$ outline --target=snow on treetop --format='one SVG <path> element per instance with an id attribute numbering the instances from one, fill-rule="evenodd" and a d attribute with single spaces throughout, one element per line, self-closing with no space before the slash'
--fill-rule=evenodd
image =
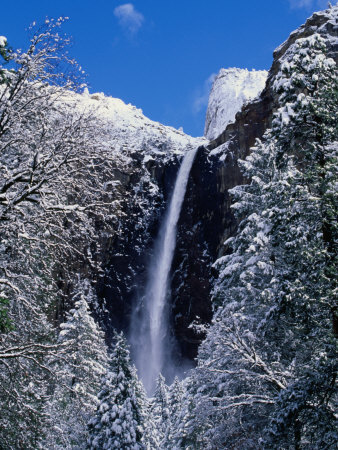
<path id="1" fill-rule="evenodd" d="M 313 17 L 314 18 L 321 16 L 327 20 L 319 20 L 317 25 L 315 22 L 311 24 L 312 31 L 322 35 L 326 42 L 331 42 L 332 47 L 338 46 L 336 45 L 338 40 L 335 32 L 337 19 L 338 9 L 338 4 L 325 10 L 319 11 L 314 12 L 312 16 L 308 19 L 306 23 L 292 32 L 290 35 L 295 37 L 297 36 L 302 37 L 309 21 L 313 21 Z M 282 52 L 283 48 L 289 45 L 290 39 L 288 39 L 285 41 L 275 49 L 274 54 Z M 281 58 L 281 63 L 288 54 L 287 50 Z M 327 32 L 328 28 L 329 23 L 333 32 Z"/>
<path id="2" fill-rule="evenodd" d="M 4 47 L 5 46 L 7 42 L 7 38 L 4 36 L 0 36 L 0 47 Z"/>
<path id="3" fill-rule="evenodd" d="M 241 110 L 244 103 L 258 96 L 265 86 L 268 72 L 264 70 L 261 71 L 233 68 L 221 69 L 215 79 L 210 93 L 206 117 L 205 130 L 205 136 L 209 139 L 214 139 L 225 130 L 228 123 L 234 122 L 236 113 Z"/>

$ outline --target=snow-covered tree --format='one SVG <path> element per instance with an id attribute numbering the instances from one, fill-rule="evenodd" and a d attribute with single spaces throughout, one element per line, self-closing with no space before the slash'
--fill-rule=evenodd
<path id="1" fill-rule="evenodd" d="M 5 40 L 1 38 L 0 129 L 0 293 L 1 303 L 0 366 L 0 397 L 2 413 L 0 419 L 0 442 L 16 448 L 36 448 L 46 414 L 45 409 L 49 395 L 46 388 L 54 374 L 48 363 L 60 349 L 54 324 L 61 322 L 60 316 L 70 305 L 69 293 L 76 283 L 76 273 L 80 271 L 96 280 L 102 274 L 101 261 L 98 255 L 105 236 L 114 236 L 119 210 L 116 191 L 102 187 L 106 181 L 113 183 L 113 167 L 117 166 L 109 148 L 99 148 L 100 142 L 91 112 L 77 107 L 75 91 L 79 88 L 77 65 L 67 55 L 68 40 L 60 35 L 63 19 L 50 20 L 42 27 L 31 28 L 31 40 L 27 51 L 11 50 Z"/>
<path id="2" fill-rule="evenodd" d="M 160 373 L 156 381 L 156 385 L 154 395 L 151 401 L 151 414 L 156 428 L 157 438 L 163 447 L 166 441 L 168 432 L 170 427 L 170 417 L 169 404 L 168 387 L 165 382 L 165 378 Z"/>
<path id="3" fill-rule="evenodd" d="M 7 83 L 6 71 L 3 67 L 3 64 L 4 64 L 10 60 L 9 52 L 9 48 L 7 40 L 8 39 L 4 36 L 0 36 L 0 57 L 3 63 L 2 63 L 0 67 L 0 85 L 3 84 Z"/>
<path id="4" fill-rule="evenodd" d="M 286 359 L 293 367 L 291 380 L 281 395 L 273 417 L 272 438 L 285 439 L 286 445 L 293 442 L 296 447 L 304 445 L 330 446 L 335 441 L 333 411 L 335 393 L 334 386 L 336 367 L 335 341 L 338 335 L 336 330 L 337 314 L 335 301 L 337 256 L 334 247 L 338 237 L 336 220 L 338 205 L 334 193 L 338 180 L 337 176 L 338 160 L 337 130 L 335 114 L 338 104 L 338 94 L 337 69 L 334 61 L 326 57 L 325 40 L 316 34 L 306 39 L 296 41 L 294 55 L 289 57 L 283 64 L 274 86 L 283 106 L 275 120 L 273 129 L 279 144 L 276 160 L 278 170 L 286 186 L 283 198 L 283 208 L 276 209 L 271 216 L 272 226 L 272 244 L 275 248 L 276 262 L 285 269 L 279 277 L 279 304 L 271 318 L 286 330 L 283 334 L 285 345 L 293 345 L 293 360 Z M 292 173 L 286 170 L 287 165 L 294 165 Z"/>
<path id="5" fill-rule="evenodd" d="M 110 449 L 138 449 L 142 448 L 142 437 L 143 433 L 141 407 L 137 393 L 135 390 L 136 384 L 135 378 L 136 374 L 132 367 L 126 341 L 122 333 L 116 335 L 113 350 L 111 356 L 108 370 L 102 381 L 101 390 L 98 396 L 99 404 L 95 416 L 89 421 L 89 434 L 88 447 L 93 450 Z"/>
<path id="6" fill-rule="evenodd" d="M 325 56 L 325 41 L 317 34 L 298 40 L 288 49 L 273 88 L 279 97 L 279 106 L 270 129 L 251 151 L 251 155 L 242 163 L 244 174 L 252 181 L 247 185 L 237 187 L 231 191 L 235 201 L 233 207 L 239 220 L 238 234 L 226 242 L 232 251 L 218 260 L 219 277 L 214 289 L 215 311 L 213 324 L 199 352 L 199 362 L 195 377 L 198 387 L 195 391 L 195 405 L 191 415 L 196 430 L 200 425 L 208 442 L 206 448 L 234 447 L 241 448 L 275 448 L 273 442 L 278 441 L 283 448 L 325 448 L 334 442 L 334 420 L 333 415 L 335 371 L 334 342 L 335 307 L 334 302 L 334 258 L 333 243 L 337 237 L 334 217 L 337 213 L 337 205 L 333 197 L 337 171 L 337 131 L 334 114 L 337 109 L 337 73 L 334 61 Z"/>
<path id="7" fill-rule="evenodd" d="M 142 445 L 145 449 L 150 450 L 160 449 L 160 443 L 159 436 L 157 432 L 156 425 L 153 418 L 151 408 L 151 399 L 148 398 L 144 387 L 142 382 L 139 380 L 135 366 L 132 366 L 133 379 L 134 385 L 135 395 L 139 406 L 140 422 L 140 426 L 143 430 L 142 441 Z"/>
<path id="8" fill-rule="evenodd" d="M 205 398 L 204 397 L 202 402 L 198 392 L 204 380 L 200 380 L 198 373 L 192 372 L 191 376 L 184 380 L 184 392 L 182 398 L 180 410 L 177 411 L 175 421 L 172 426 L 168 448 L 180 449 L 182 448 L 192 450 L 196 448 L 208 448 L 207 445 L 209 441 L 208 436 L 205 436 L 209 426 L 208 415 L 208 411 L 204 402 Z M 200 407 L 204 409 L 204 419 L 202 421 L 203 413 L 199 408 Z"/>
<path id="9" fill-rule="evenodd" d="M 178 440 L 182 437 L 182 425 L 181 421 L 183 416 L 182 412 L 187 393 L 184 383 L 176 376 L 172 384 L 170 385 L 168 393 L 169 424 L 167 427 L 165 443 L 167 448 L 175 448 Z"/>
<path id="10" fill-rule="evenodd" d="M 95 300 L 89 281 L 79 279 L 73 296 L 74 306 L 67 314 L 67 320 L 61 326 L 58 342 L 62 348 L 54 365 L 54 369 L 57 374 L 56 384 L 54 393 L 49 402 L 48 412 L 50 417 L 46 434 L 46 446 L 52 446 L 56 449 L 77 448 L 85 448 L 88 439 L 87 426 L 89 420 L 93 415 L 98 405 L 98 400 L 97 396 L 100 388 L 101 379 L 107 370 L 108 356 L 103 333 L 90 315 L 89 307 Z"/>
<path id="11" fill-rule="evenodd" d="M 177 415 L 181 408 L 184 395 L 185 391 L 183 384 L 176 375 L 173 382 L 170 386 L 169 391 L 169 405 L 170 415 L 172 418 Z"/>

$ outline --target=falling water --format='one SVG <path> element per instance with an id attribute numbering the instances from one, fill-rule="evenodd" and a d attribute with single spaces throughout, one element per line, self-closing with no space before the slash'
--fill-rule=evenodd
<path id="1" fill-rule="evenodd" d="M 176 244 L 176 229 L 187 186 L 189 175 L 197 149 L 188 151 L 185 155 L 177 176 L 174 189 L 169 207 L 166 213 L 157 239 L 155 243 L 154 254 L 149 266 L 148 279 L 142 304 L 134 313 L 131 325 L 131 343 L 134 356 L 141 378 L 148 392 L 153 393 L 154 384 L 159 373 L 163 373 L 173 365 L 171 358 L 172 343 L 170 338 L 168 306 L 167 300 L 169 288 L 169 276 Z"/>

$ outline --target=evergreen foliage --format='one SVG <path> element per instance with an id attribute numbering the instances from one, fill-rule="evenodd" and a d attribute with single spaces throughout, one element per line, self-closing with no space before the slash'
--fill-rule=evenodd
<path id="1" fill-rule="evenodd" d="M 157 440 L 158 440 L 160 444 L 160 448 L 164 447 L 167 439 L 170 428 L 170 416 L 168 392 L 168 387 L 165 382 L 165 378 L 160 373 L 156 381 L 156 385 L 154 395 L 152 399 L 151 406 L 151 416 L 154 422 L 157 436 Z"/>
<path id="2" fill-rule="evenodd" d="M 53 366 L 57 376 L 54 394 L 50 400 L 48 409 L 50 420 L 48 427 L 51 431 L 47 430 L 46 447 L 52 445 L 54 449 L 85 448 L 88 437 L 87 430 L 87 425 L 98 405 L 98 394 L 102 377 L 106 372 L 108 361 L 108 356 L 103 333 L 90 315 L 88 304 L 93 304 L 94 296 L 88 281 L 79 280 L 74 293 L 74 306 L 67 315 L 67 321 L 60 326 L 61 330 L 58 341 L 62 349 L 62 361 L 59 357 Z"/>
<path id="3" fill-rule="evenodd" d="M 176 375 L 172 384 L 169 389 L 169 405 L 171 420 L 173 422 L 175 417 L 178 415 L 181 409 L 185 391 L 183 384 L 178 378 Z"/>
<path id="4" fill-rule="evenodd" d="M 233 207 L 240 222 L 238 235 L 226 241 L 233 251 L 216 262 L 220 274 L 214 290 L 215 311 L 213 324 L 199 352 L 199 362 L 195 377 L 199 388 L 195 391 L 194 428 L 201 426 L 208 441 L 206 448 L 234 447 L 239 448 L 275 448 L 276 441 L 284 448 L 329 448 L 334 442 L 334 423 L 335 337 L 334 332 L 335 316 L 334 291 L 335 255 L 337 203 L 333 193 L 337 174 L 337 131 L 333 111 L 337 111 L 337 73 L 334 61 L 325 56 L 325 40 L 316 34 L 307 38 L 299 39 L 288 50 L 274 84 L 280 107 L 276 113 L 271 127 L 242 164 L 245 176 L 251 179 L 250 184 L 233 188 L 232 193 L 235 200 Z"/>
<path id="5" fill-rule="evenodd" d="M 150 450 L 160 449 L 160 442 L 159 437 L 154 419 L 152 415 L 151 404 L 151 399 L 148 398 L 144 387 L 142 381 L 139 380 L 135 366 L 132 366 L 133 380 L 136 399 L 139 406 L 140 420 L 140 425 L 143 430 L 142 441 L 142 445 L 145 449 Z"/>
<path id="6" fill-rule="evenodd" d="M 116 334 L 114 346 L 110 359 L 108 370 L 102 381 L 101 390 L 98 396 L 99 401 L 99 405 L 95 415 L 89 422 L 89 433 L 88 448 L 95 450 L 107 449 L 132 449 L 134 450 L 142 448 L 142 438 L 143 432 L 140 399 L 135 391 L 136 385 L 136 374 L 131 365 L 129 353 L 125 339 L 122 334 Z"/>
<path id="7" fill-rule="evenodd" d="M 184 397 L 185 393 L 185 388 L 176 375 L 173 382 L 169 387 L 168 392 L 168 406 L 169 416 L 167 422 L 168 423 L 165 435 L 165 448 L 174 448 L 176 444 L 176 430 L 180 425 L 181 415 Z"/>

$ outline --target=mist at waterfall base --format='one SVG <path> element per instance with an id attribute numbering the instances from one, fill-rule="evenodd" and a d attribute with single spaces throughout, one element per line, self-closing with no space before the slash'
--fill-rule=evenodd
<path id="1" fill-rule="evenodd" d="M 147 280 L 144 292 L 137 301 L 132 314 L 130 332 L 131 352 L 141 379 L 149 395 L 153 394 L 157 378 L 160 373 L 166 378 L 167 383 L 171 383 L 175 375 L 181 377 L 186 369 L 191 368 L 191 363 L 180 360 L 176 357 L 176 342 L 170 326 L 171 319 L 170 308 L 170 273 L 176 245 L 176 239 L 177 225 L 185 195 L 190 172 L 197 150 L 196 148 L 186 152 L 176 178 L 174 189 L 158 235 L 155 241 L 153 254 L 147 272 Z"/>

